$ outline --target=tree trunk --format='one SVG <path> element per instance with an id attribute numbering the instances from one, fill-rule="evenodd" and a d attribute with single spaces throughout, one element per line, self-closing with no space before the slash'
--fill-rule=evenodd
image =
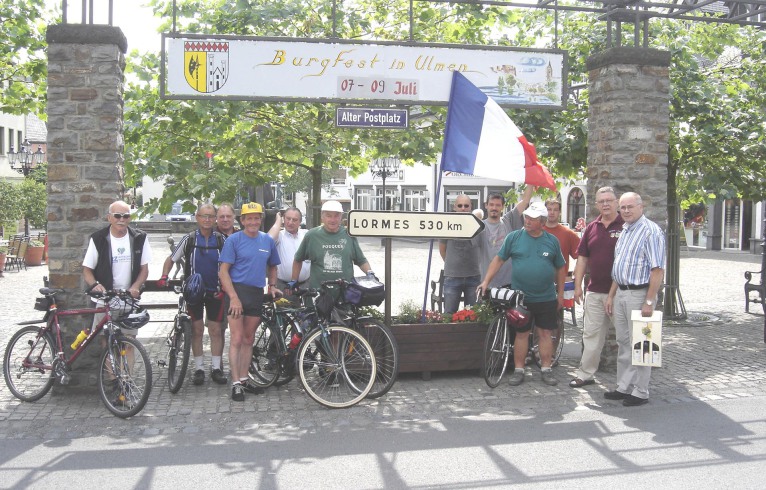
<path id="1" fill-rule="evenodd" d="M 672 161 L 672 154 L 669 154 L 669 163 L 667 171 L 667 212 L 668 220 L 666 233 L 667 243 L 667 262 L 665 274 L 663 300 L 663 314 L 666 319 L 674 319 L 681 320 L 687 317 L 679 286 L 680 274 L 680 217 L 678 201 L 676 179 L 678 166 Z"/>

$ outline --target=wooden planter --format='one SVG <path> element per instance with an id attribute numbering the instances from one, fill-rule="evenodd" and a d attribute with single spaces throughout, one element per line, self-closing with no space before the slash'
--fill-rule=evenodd
<path id="1" fill-rule="evenodd" d="M 484 341 L 488 325 L 476 323 L 432 323 L 430 324 L 395 324 L 390 327 L 397 340 L 400 356 L 399 373 L 421 372 L 424 379 L 430 379 L 431 372 L 440 371 L 469 370 L 482 369 Z"/>
<path id="2" fill-rule="evenodd" d="M 27 266 L 38 266 L 42 265 L 44 249 L 45 248 L 41 246 L 37 247 L 33 247 L 29 246 L 26 251 L 24 258 L 25 262 Z"/>
<path id="3" fill-rule="evenodd" d="M 6 255 L 8 255 L 4 252 L 0 252 L 0 272 L 4 271 L 4 267 L 6 259 Z"/>

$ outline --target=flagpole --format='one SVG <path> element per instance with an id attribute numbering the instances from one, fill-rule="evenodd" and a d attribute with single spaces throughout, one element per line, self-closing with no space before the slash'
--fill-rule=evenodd
<path id="1" fill-rule="evenodd" d="M 425 313 L 427 308 L 428 292 L 428 288 L 430 276 L 430 271 L 432 260 L 434 240 L 430 240 L 425 284 L 424 289 L 423 304 L 421 312 L 421 323 L 425 323 Z M 438 207 L 443 173 L 441 169 L 443 163 L 443 152 L 441 157 L 442 163 L 437 164 L 438 179 L 434 191 L 434 204 L 433 208 L 434 212 L 438 212 Z"/>

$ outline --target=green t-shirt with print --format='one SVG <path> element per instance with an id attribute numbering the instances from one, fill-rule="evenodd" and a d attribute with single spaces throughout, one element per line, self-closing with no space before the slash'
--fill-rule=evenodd
<path id="1" fill-rule="evenodd" d="M 544 231 L 540 237 L 532 237 L 523 229 L 509 233 L 497 255 L 504 260 L 511 259 L 513 264 L 511 281 L 513 288 L 524 292 L 526 302 L 533 302 L 555 301 L 557 297 L 555 283 L 557 270 L 565 265 L 558 238 Z"/>
<path id="2" fill-rule="evenodd" d="M 319 226 L 308 231 L 304 237 L 296 252 L 294 260 L 301 261 L 307 260 L 311 261 L 309 284 L 310 288 L 319 288 L 322 282 L 342 278 L 350 281 L 354 276 L 354 264 L 361 265 L 367 262 L 356 238 L 350 236 L 345 227 L 341 226 L 337 233 L 328 233 L 323 227 Z"/>

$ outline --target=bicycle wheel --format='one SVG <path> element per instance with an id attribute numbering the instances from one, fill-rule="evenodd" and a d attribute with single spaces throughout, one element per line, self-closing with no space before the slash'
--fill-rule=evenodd
<path id="1" fill-rule="evenodd" d="M 508 365 L 511 350 L 510 335 L 505 314 L 501 313 L 493 318 L 491 322 L 485 338 L 484 360 L 484 377 L 485 381 L 489 387 L 494 388 L 499 385 Z"/>
<path id="2" fill-rule="evenodd" d="M 553 367 L 557 365 L 564 346 L 564 312 L 562 308 L 557 314 L 557 328 L 551 331 L 552 345 L 553 345 L 552 354 L 552 361 L 551 366 Z M 533 344 L 534 360 L 538 367 L 542 367 L 542 363 L 539 351 L 539 337 L 537 328 L 533 328 L 532 342 Z"/>
<path id="3" fill-rule="evenodd" d="M 129 418 L 142 410 L 149 398 L 152 384 L 152 372 L 149 357 L 143 345 L 134 338 L 120 335 L 112 338 L 109 346 L 103 353 L 99 369 L 99 394 L 104 404 L 111 413 L 120 418 Z"/>
<path id="4" fill-rule="evenodd" d="M 43 328 L 29 325 L 22 328 L 15 333 L 7 344 L 4 356 L 3 372 L 6 384 L 15 397 L 23 401 L 30 402 L 36 401 L 46 395 L 51 388 L 55 380 L 52 368 L 55 356 L 55 345 L 50 335 L 43 332 Z"/>
<path id="5" fill-rule="evenodd" d="M 369 344 L 360 333 L 343 326 L 333 325 L 324 330 L 317 328 L 304 337 L 299 348 L 297 364 L 299 376 L 304 389 L 312 399 L 329 408 L 343 408 L 353 406 L 364 398 L 369 392 L 375 380 L 376 370 L 374 355 Z"/>
<path id="6" fill-rule="evenodd" d="M 398 345 L 394 336 L 389 327 L 376 319 L 362 319 L 356 322 L 357 329 L 371 345 L 376 361 L 376 375 L 374 383 L 366 398 L 377 398 L 387 393 L 395 383 L 398 372 L 399 362 L 399 354 Z"/>
<path id="7" fill-rule="evenodd" d="M 248 376 L 255 385 L 265 388 L 272 386 L 279 378 L 281 367 L 279 360 L 280 354 L 279 342 L 277 337 L 273 333 L 268 322 L 264 321 L 259 324 L 256 330 L 250 366 L 248 370 Z"/>
<path id="8" fill-rule="evenodd" d="M 188 366 L 190 356 L 192 332 L 192 327 L 190 318 L 185 315 L 176 315 L 174 322 L 173 328 L 167 340 L 168 346 L 168 386 L 171 393 L 177 393 L 183 384 Z"/>

